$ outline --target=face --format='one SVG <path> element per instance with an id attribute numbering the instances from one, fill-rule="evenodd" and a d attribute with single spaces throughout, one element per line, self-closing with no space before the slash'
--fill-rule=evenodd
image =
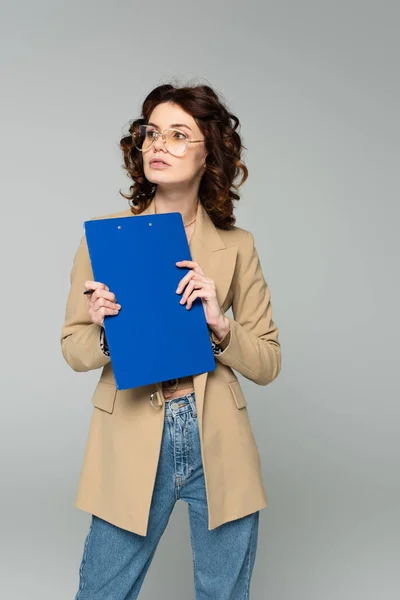
<path id="1" fill-rule="evenodd" d="M 204 142 L 194 143 L 188 143 L 186 151 L 182 156 L 176 156 L 170 153 L 165 146 L 161 136 L 159 136 L 149 149 L 143 153 L 143 163 L 145 176 L 150 182 L 163 186 L 186 183 L 191 184 L 199 181 L 203 175 L 205 170 L 204 165 L 207 153 Z M 186 134 L 190 140 L 203 140 L 204 136 L 194 119 L 180 107 L 169 102 L 157 105 L 150 115 L 148 121 L 154 128 L 161 132 L 168 128 L 178 129 Z M 153 159 L 159 159 L 166 162 L 168 166 L 163 165 L 151 164 Z"/>

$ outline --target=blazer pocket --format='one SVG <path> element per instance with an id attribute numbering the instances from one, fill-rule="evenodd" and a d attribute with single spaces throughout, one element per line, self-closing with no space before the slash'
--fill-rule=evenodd
<path id="1" fill-rule="evenodd" d="M 237 379 L 236 381 L 228 382 L 231 391 L 237 407 L 239 409 L 246 407 L 247 403 L 247 401 L 241 387 L 240 383 Z"/>
<path id="2" fill-rule="evenodd" d="M 91 399 L 92 404 L 97 408 L 98 408 L 109 413 L 113 412 L 117 390 L 116 386 L 101 379 L 98 382 L 93 395 Z"/>

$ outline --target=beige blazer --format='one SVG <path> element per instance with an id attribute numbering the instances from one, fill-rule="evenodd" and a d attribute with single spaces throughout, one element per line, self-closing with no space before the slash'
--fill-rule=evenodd
<path id="1" fill-rule="evenodd" d="M 263 275 L 253 235 L 238 226 L 229 231 L 216 228 L 203 206 L 199 202 L 195 229 L 190 242 L 192 258 L 215 283 L 218 300 L 225 313 L 232 306 L 231 332 L 229 344 L 216 359 L 216 370 L 193 376 L 208 507 L 208 530 L 213 529 L 226 522 L 267 507 L 267 498 L 262 478 L 260 458 L 248 415 L 247 402 L 235 371 L 258 385 L 266 386 L 276 378 L 281 368 L 281 357 L 277 325 L 273 322 L 269 289 Z M 74 258 L 70 279 L 71 283 L 61 337 L 62 355 L 73 370 L 80 372 L 101 368 L 100 377 L 92 397 L 93 409 L 75 504 L 77 508 L 96 515 L 117 526 L 144 536 L 147 532 L 149 512 L 158 463 L 164 420 L 164 406 L 161 384 L 147 385 L 125 390 L 116 389 L 110 358 L 102 353 L 99 342 L 100 326 L 90 322 L 83 282 L 94 279 L 84 235 Z M 105 217 L 135 217 L 129 209 Z M 153 201 L 142 214 L 155 214 Z M 157 402 L 150 403 L 150 396 L 155 390 Z"/>

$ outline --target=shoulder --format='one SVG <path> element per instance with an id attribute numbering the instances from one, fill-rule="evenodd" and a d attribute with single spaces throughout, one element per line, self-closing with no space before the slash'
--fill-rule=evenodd
<path id="1" fill-rule="evenodd" d="M 251 250 L 254 245 L 254 238 L 253 234 L 249 231 L 243 228 L 236 226 L 234 226 L 228 230 L 217 228 L 218 233 L 224 243 L 226 247 L 238 247 L 239 250 Z"/>
<path id="2" fill-rule="evenodd" d="M 110 218 L 127 217 L 133 214 L 130 209 L 125 210 L 106 214 L 93 216 L 86 219 L 88 221 L 105 219 Z M 86 236 L 84 231 L 81 234 L 79 246 L 74 259 L 76 262 L 83 253 L 87 259 L 88 257 L 88 250 Z"/>
<path id="3" fill-rule="evenodd" d="M 242 274 L 253 269 L 253 265 L 259 261 L 259 257 L 255 242 L 254 235 L 248 230 L 234 225 L 231 229 L 227 230 L 217 229 L 219 235 L 226 248 L 235 248 L 237 253 L 237 257 L 235 270 Z"/>
<path id="4" fill-rule="evenodd" d="M 89 217 L 91 218 L 87 220 L 96 220 L 112 218 L 125 217 L 130 216 L 133 214 L 130 209 L 126 209 L 126 210 L 106 214 L 102 215 L 98 215 L 93 217 Z"/>

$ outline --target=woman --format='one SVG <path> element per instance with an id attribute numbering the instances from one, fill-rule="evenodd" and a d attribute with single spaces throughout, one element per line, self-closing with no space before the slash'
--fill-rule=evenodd
<path id="1" fill-rule="evenodd" d="M 209 373 L 117 391 L 103 327 L 104 319 L 118 315 L 121 305 L 105 282 L 94 282 L 85 237 L 81 239 L 71 270 L 71 285 L 61 339 L 63 356 L 75 372 L 103 368 L 92 401 L 94 406 L 75 506 L 92 514 L 89 531 L 85 541 L 76 600 L 136 599 L 176 500 L 181 499 L 188 504 L 196 599 L 247 600 L 258 539 L 259 510 L 267 506 L 259 454 L 248 417 L 247 402 L 234 370 L 259 385 L 267 385 L 276 378 L 282 366 L 277 326 L 273 323 L 269 289 L 264 279 L 252 234 L 234 225 L 233 201 L 239 199 L 234 179 L 242 173 L 241 185 L 247 177 L 247 170 L 241 159 L 242 144 L 237 129 L 240 121 L 226 109 L 210 86 L 176 87 L 164 84 L 154 89 L 143 102 L 142 117 L 130 123 L 129 133 L 120 140 L 126 170 L 133 181 L 129 195 L 130 209 L 106 217 L 131 216 L 180 211 L 193 260 L 177 262 L 178 267 L 190 267 L 176 291 L 188 310 L 197 298 L 201 299 L 216 360 L 216 369 Z M 224 315 L 231 306 L 234 318 Z M 196 343 L 188 337 L 187 344 Z"/>

